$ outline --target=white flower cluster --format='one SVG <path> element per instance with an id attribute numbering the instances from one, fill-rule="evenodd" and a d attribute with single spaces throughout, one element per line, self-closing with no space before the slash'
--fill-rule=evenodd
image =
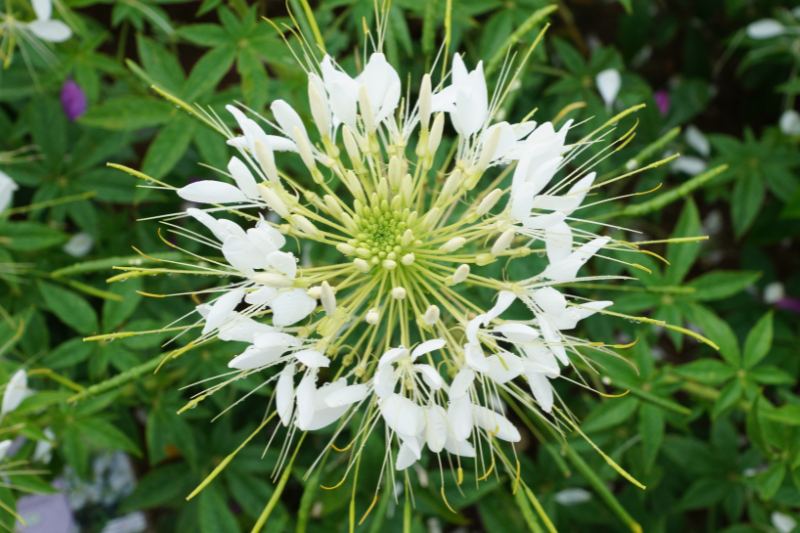
<path id="1" fill-rule="evenodd" d="M 568 334 L 581 320 L 609 306 L 611 301 L 589 301 L 562 293 L 555 285 L 582 281 L 577 272 L 594 254 L 613 245 L 609 238 L 593 234 L 576 214 L 595 186 L 595 174 L 579 164 L 571 173 L 564 170 L 588 142 L 566 144 L 571 122 L 556 129 L 550 122 L 493 122 L 506 92 L 502 86 L 490 100 L 481 62 L 472 71 L 454 54 L 449 75 L 437 85 L 425 74 L 414 106 L 404 99 L 400 76 L 381 53 L 373 53 L 358 76 L 352 77 L 327 56 L 308 71 L 308 98 L 316 133 L 313 137 L 298 113 L 282 99 L 271 103 L 272 121 L 229 105 L 240 132 L 230 131 L 221 120 L 210 120 L 238 153 L 227 165 L 228 180 L 200 180 L 176 190 L 182 199 L 207 208 L 191 207 L 185 212 L 208 229 L 213 239 L 173 224 L 179 233 L 220 251 L 224 260 L 208 259 L 198 271 L 234 280 L 197 309 L 203 320 L 202 338 L 246 343 L 245 349 L 228 363 L 240 378 L 270 369 L 267 380 L 274 383 L 274 408 L 281 423 L 308 432 L 338 423 L 334 438 L 358 420 L 353 439 L 365 438 L 381 422 L 386 434 L 387 454 L 399 471 L 422 459 L 425 446 L 431 453 L 466 457 L 495 452 L 495 439 L 517 443 L 521 433 L 503 412 L 508 397 L 534 413 L 553 413 L 557 397 L 551 383 L 575 357 L 584 358 L 583 349 L 608 349 Z M 537 274 L 515 282 L 482 275 L 481 267 L 500 261 L 521 260 L 534 253 L 546 257 L 547 265 Z M 286 237 L 335 248 L 337 261 L 300 267 Z M 298 155 L 311 180 L 299 180 L 278 169 L 276 152 Z M 476 288 L 497 299 L 493 308 L 484 311 L 460 290 Z M 444 137 L 447 116 L 457 137 L 449 156 L 437 153 Z M 500 318 L 518 300 L 529 318 L 511 321 Z M 224 210 L 249 222 L 250 228 L 216 214 Z M 514 164 L 512 177 L 503 181 L 502 168 Z M 199 394 L 204 397 L 227 384 L 228 380 Z M 261 211 L 256 215 L 243 214 L 253 207 Z"/>

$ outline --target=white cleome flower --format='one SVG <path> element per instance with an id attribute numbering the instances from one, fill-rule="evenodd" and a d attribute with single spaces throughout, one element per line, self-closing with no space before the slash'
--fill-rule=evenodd
<path id="1" fill-rule="evenodd" d="M 39 38 L 45 41 L 52 42 L 61 42 L 65 41 L 71 37 L 72 33 L 71 29 L 62 21 L 52 19 L 52 0 L 32 0 L 31 2 L 37 19 L 26 24 L 27 29 Z"/>
<path id="2" fill-rule="evenodd" d="M 16 409 L 26 397 L 32 394 L 27 385 L 27 375 L 24 369 L 18 369 L 12 376 L 5 388 L 2 399 L 2 404 L 0 407 L 0 416 L 4 415 Z"/>
<path id="3" fill-rule="evenodd" d="M 587 153 L 617 126 L 616 118 L 580 137 L 570 119 L 562 123 L 497 120 L 510 84 L 518 82 L 510 67 L 500 86 L 490 93 L 481 61 L 471 71 L 459 54 L 453 56 L 450 70 L 437 82 L 431 73 L 407 87 L 379 49 L 367 57 L 362 72 L 348 72 L 327 54 L 307 68 L 309 121 L 284 100 L 272 101 L 267 117 L 229 105 L 230 125 L 212 114 L 203 115 L 236 153 L 217 179 L 205 179 L 174 190 L 183 199 L 196 205 L 166 221 L 172 231 L 210 249 L 209 258 L 193 252 L 179 266 L 206 279 L 220 277 L 218 286 L 195 294 L 205 302 L 197 307 L 200 341 L 218 340 L 240 344 L 241 350 L 229 362 L 230 371 L 191 401 L 197 403 L 238 378 L 261 376 L 271 394 L 267 409 L 285 435 L 281 457 L 287 457 L 297 432 L 328 431 L 331 446 L 341 434 L 350 439 L 348 473 L 376 428 L 386 439 L 385 469 L 402 471 L 417 463 L 460 465 L 462 460 L 503 465 L 511 476 L 517 475 L 506 449 L 523 438 L 516 413 L 569 421 L 553 382 L 560 376 L 589 368 L 593 354 L 615 355 L 611 345 L 583 338 L 573 331 L 581 321 L 606 310 L 611 301 L 594 301 L 568 292 L 585 281 L 627 279 L 617 275 L 593 275 L 586 264 L 594 257 L 615 260 L 638 247 L 621 239 L 620 229 L 580 218 L 609 178 L 598 179 L 591 167 L 597 157 Z M 619 73 L 612 71 L 598 77 L 598 88 L 609 105 L 619 91 Z M 514 279 L 505 267 L 509 261 L 525 261 L 525 275 Z M 139 267 L 129 275 L 158 274 L 158 269 Z M 595 233 L 609 227 L 618 239 Z M 285 160 L 298 164 L 289 172 Z"/>
<path id="4" fill-rule="evenodd" d="M 18 188 L 17 184 L 6 174 L 0 170 L 0 214 L 12 204 L 13 194 Z"/>

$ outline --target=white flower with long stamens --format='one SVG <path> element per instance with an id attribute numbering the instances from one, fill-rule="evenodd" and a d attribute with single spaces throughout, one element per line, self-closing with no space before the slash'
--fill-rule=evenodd
<path id="1" fill-rule="evenodd" d="M 273 392 L 268 407 L 286 433 L 281 458 L 289 457 L 296 433 L 332 427 L 331 446 L 340 435 L 349 435 L 347 473 L 357 468 L 361 451 L 379 426 L 386 440 L 385 469 L 390 473 L 433 461 L 458 465 L 472 457 L 478 465 L 501 464 L 512 477 L 519 475 L 506 449 L 523 437 L 511 410 L 571 424 L 571 416 L 557 398 L 552 381 L 568 372 L 594 369 L 591 353 L 613 354 L 612 347 L 570 334 L 581 320 L 605 311 L 611 301 L 590 301 L 566 291 L 586 280 L 615 280 L 623 276 L 586 276 L 586 262 L 597 256 L 624 263 L 616 254 L 638 251 L 633 244 L 594 233 L 599 224 L 578 217 L 602 185 L 590 168 L 599 158 L 583 154 L 611 133 L 625 112 L 583 137 L 568 140 L 576 125 L 495 120 L 517 75 L 504 67 L 499 86 L 490 94 L 481 61 L 470 71 L 457 53 L 449 73 L 436 83 L 431 73 L 404 89 L 401 77 L 379 49 L 369 56 L 361 73 L 347 73 L 329 55 L 307 65 L 309 122 L 284 100 L 273 101 L 267 116 L 228 105 L 237 132 L 212 112 L 194 110 L 236 150 L 221 178 L 199 181 L 175 190 L 180 197 L 200 205 L 186 211 L 185 218 L 198 220 L 214 237 L 193 232 L 170 219 L 170 230 L 218 251 L 211 258 L 177 263 L 186 271 L 225 279 L 196 310 L 203 317 L 202 339 L 244 343 L 220 383 L 196 394 L 192 406 L 238 378 L 262 374 Z M 504 267 L 510 261 L 531 261 L 524 279 L 514 279 Z M 284 162 L 292 157 L 305 172 L 289 171 Z M 148 267 L 133 267 L 131 277 L 157 271 Z M 512 307 L 525 318 L 503 319 Z M 238 221 L 217 217 L 221 210 Z M 419 91 L 416 101 L 405 95 Z"/>

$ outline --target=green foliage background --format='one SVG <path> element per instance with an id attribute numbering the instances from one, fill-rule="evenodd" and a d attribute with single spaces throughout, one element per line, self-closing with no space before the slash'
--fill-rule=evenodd
<path id="1" fill-rule="evenodd" d="M 588 332 L 599 339 L 639 340 L 626 354 L 635 365 L 606 360 L 605 382 L 628 394 L 609 399 L 561 382 L 561 390 L 589 437 L 648 487 L 644 492 L 627 483 L 578 437 L 561 442 L 534 426 L 518 448 L 524 480 L 535 490 L 535 501 L 501 474 L 477 486 L 468 472 L 460 491 L 448 481 L 445 488 L 456 515 L 441 502 L 437 481 L 414 475 L 416 506 L 407 525 L 413 532 L 432 528 L 501 531 L 546 530 L 537 503 L 562 531 L 775 531 L 774 511 L 800 519 L 800 329 L 799 325 L 800 135 L 782 132 L 777 123 L 800 91 L 800 17 L 781 2 L 738 0 L 629 0 L 618 2 L 562 1 L 549 16 L 552 26 L 513 95 L 508 117 L 518 117 L 537 106 L 537 118 L 553 117 L 567 105 L 582 102 L 573 116 L 603 120 L 611 114 L 596 91 L 595 74 L 611 67 L 622 72 L 622 85 L 615 110 L 643 102 L 636 139 L 623 151 L 598 165 L 599 175 L 622 169 L 633 158 L 640 166 L 677 151 L 704 160 L 707 170 L 693 176 L 667 165 L 643 173 L 613 191 L 622 194 L 664 187 L 649 195 L 603 206 L 596 213 L 608 222 L 642 230 L 651 239 L 709 234 L 708 242 L 665 246 L 668 268 L 652 259 L 652 273 L 630 272 L 642 281 L 621 292 L 598 289 L 587 297 L 614 299 L 616 311 L 643 314 L 701 331 L 720 346 L 720 351 L 660 329 L 599 316 L 585 322 Z M 4 430 L 36 440 L 47 426 L 54 431 L 55 452 L 46 474 L 19 482 L 39 491 L 66 466 L 88 478 L 94 452 L 120 449 L 132 455 L 139 480 L 136 490 L 121 502 L 87 518 L 89 530 L 99 529 L 108 516 L 145 509 L 156 531 L 219 532 L 250 530 L 276 486 L 270 475 L 278 452 L 251 445 L 199 496 L 186 503 L 184 496 L 255 428 L 267 391 L 213 422 L 212 418 L 256 382 L 242 383 L 179 417 L 176 412 L 189 395 L 180 387 L 225 370 L 231 346 L 207 345 L 153 373 L 168 332 L 91 344 L 81 339 L 99 333 L 158 329 L 192 308 L 189 299 L 144 299 L 138 292 L 179 292 L 197 286 L 193 280 L 167 277 L 106 285 L 112 267 L 141 261 L 131 247 L 168 258 L 176 254 L 157 238 L 157 223 L 135 220 L 181 209 L 174 195 L 136 187 L 135 179 L 105 166 L 110 161 L 128 165 L 177 186 L 210 173 L 199 162 L 223 168 L 229 154 L 219 137 L 148 89 L 154 83 L 186 100 L 219 109 L 238 100 L 259 111 L 277 97 L 300 105 L 307 80 L 263 15 L 284 21 L 287 9 L 282 2 L 139 0 L 120 1 L 61 0 L 54 11 L 76 34 L 43 56 L 23 41 L 0 78 L 0 152 L 35 145 L 35 159 L 0 164 L 20 185 L 12 209 L 0 215 L 0 383 L 24 366 L 37 393 L 2 421 Z M 453 0 L 451 24 L 446 24 L 447 0 L 396 0 L 392 8 L 385 53 L 414 80 L 430 66 L 449 27 L 452 50 L 464 50 L 471 63 L 482 58 L 496 77 L 505 48 L 527 46 L 544 25 L 533 13 L 550 3 L 537 0 Z M 345 531 L 351 491 L 355 491 L 357 521 L 370 505 L 383 444 L 367 451 L 361 485 L 328 492 L 319 487 L 339 480 L 344 466 L 334 455 L 306 481 L 302 477 L 326 438 L 310 435 L 265 530 Z M 372 24 L 371 0 L 325 0 L 312 6 L 328 50 L 353 71 L 364 23 Z M 363 532 L 403 530 L 405 510 L 385 492 L 360 528 Z M 74 79 L 88 96 L 88 111 L 74 123 L 66 118 L 57 96 L 65 80 Z M 755 40 L 745 35 L 748 24 L 766 17 L 780 19 L 792 32 L 777 39 Z M 70 234 L 89 233 L 95 242 L 89 256 L 77 260 L 61 250 Z M 685 127 L 702 129 L 711 145 L 706 155 L 685 141 Z M 765 286 L 780 281 L 785 299 L 765 298 Z M 299 1 L 288 0 L 305 31 L 309 29 Z M 0 500 L 12 504 L 19 491 L 0 487 Z M 31 15 L 28 2 L 9 2 L 23 14 Z M 581 488 L 581 502 L 564 502 Z M 31 440 L 16 454 L 31 455 Z M 670 103 L 662 112 L 655 99 Z"/>

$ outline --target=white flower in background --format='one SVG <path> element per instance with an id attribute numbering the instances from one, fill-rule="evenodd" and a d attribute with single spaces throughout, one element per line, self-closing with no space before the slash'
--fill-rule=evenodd
<path id="1" fill-rule="evenodd" d="M 69 27 L 61 21 L 52 19 L 52 0 L 33 0 L 31 1 L 37 20 L 27 23 L 27 29 L 42 40 L 50 42 L 62 42 L 70 38 L 72 33 Z"/>
<path id="2" fill-rule="evenodd" d="M 452 57 L 451 69 L 437 82 L 430 73 L 408 87 L 380 50 L 368 56 L 361 73 L 348 73 L 329 55 L 307 68 L 309 122 L 283 100 L 272 101 L 269 118 L 228 106 L 238 132 L 214 115 L 203 115 L 237 153 L 217 179 L 205 179 L 174 190 L 182 198 L 197 205 L 167 219 L 169 230 L 209 248 L 209 258 L 192 252 L 171 269 L 221 280 L 217 287 L 195 293 L 205 302 L 196 307 L 200 337 L 179 352 L 213 339 L 241 344 L 241 350 L 229 363 L 230 371 L 191 400 L 193 406 L 239 378 L 260 375 L 273 392 L 267 409 L 286 430 L 281 457 L 287 456 L 298 432 L 331 429 L 331 446 L 342 433 L 349 439 L 348 473 L 376 427 L 386 435 L 385 469 L 404 470 L 415 464 L 457 464 L 472 457 L 480 465 L 499 464 L 516 476 L 506 449 L 523 438 L 509 403 L 534 416 L 568 420 L 552 381 L 566 373 L 574 373 L 597 352 L 614 355 L 611 346 L 572 334 L 579 322 L 611 305 L 611 301 L 593 301 L 569 292 L 585 281 L 624 279 L 617 276 L 592 276 L 585 265 L 592 258 L 637 251 L 633 245 L 597 233 L 606 227 L 580 217 L 609 179 L 598 182 L 591 145 L 607 142 L 617 118 L 579 138 L 572 122 L 496 121 L 509 87 L 517 81 L 510 66 L 501 84 L 490 93 L 481 61 L 471 71 L 458 53 Z M 620 89 L 620 73 L 610 69 L 597 76 L 598 89 L 609 107 Z M 504 266 L 513 261 L 525 261 L 525 276 L 513 278 Z M 283 172 L 284 159 L 301 163 L 306 172 Z M 131 276 L 158 273 L 158 269 L 133 266 Z"/>
<path id="3" fill-rule="evenodd" d="M 611 68 L 610 69 L 606 69 L 597 74 L 595 80 L 598 90 L 606 106 L 610 109 L 618 94 L 621 87 L 621 77 L 618 70 Z"/>
<path id="4" fill-rule="evenodd" d="M 0 407 L 0 416 L 4 415 L 16 409 L 24 399 L 30 395 L 30 391 L 27 386 L 27 375 L 24 369 L 20 369 L 14 373 L 4 389 L 2 400 L 2 404 Z"/>
<path id="5" fill-rule="evenodd" d="M 701 173 L 707 169 L 707 162 L 699 157 L 691 156 L 680 156 L 673 161 L 669 166 L 675 171 L 684 173 L 693 176 Z"/>
<path id="6" fill-rule="evenodd" d="M 561 505 L 568 506 L 576 505 L 590 501 L 592 498 L 592 494 L 584 489 L 580 488 L 571 488 L 559 491 L 554 497 L 555 501 Z"/>
<path id="7" fill-rule="evenodd" d="M 64 252 L 74 257 L 78 258 L 86 256 L 91 250 L 94 244 L 94 239 L 90 234 L 83 232 L 73 235 L 62 248 Z"/>
<path id="8" fill-rule="evenodd" d="M 773 19 L 762 19 L 752 23 L 747 26 L 746 32 L 749 37 L 756 40 L 769 39 L 784 34 L 786 29 L 781 23 Z"/>
<path id="9" fill-rule="evenodd" d="M 695 150 L 699 154 L 704 157 L 708 157 L 710 154 L 710 144 L 706 136 L 694 125 L 691 125 L 686 128 L 685 137 L 687 144 Z"/>
<path id="10" fill-rule="evenodd" d="M 800 135 L 800 113 L 791 109 L 783 112 L 779 120 L 779 125 L 781 132 L 785 134 L 785 135 L 794 136 Z"/>
<path id="11" fill-rule="evenodd" d="M 771 521 L 774 528 L 780 533 L 790 533 L 795 530 L 797 523 L 795 519 L 792 516 L 776 511 L 771 514 Z"/>
<path id="12" fill-rule="evenodd" d="M 770 283 L 764 288 L 763 297 L 765 303 L 770 304 L 774 304 L 781 300 L 785 297 L 785 286 L 780 282 L 776 281 Z"/>
<path id="13" fill-rule="evenodd" d="M 17 184 L 6 174 L 0 170 L 0 213 L 10 206 L 13 198 L 13 194 L 18 188 Z"/>
<path id="14" fill-rule="evenodd" d="M 0 441 L 0 460 L 1 462 L 5 458 L 8 453 L 9 450 L 13 443 L 13 441 L 9 439 L 4 440 Z"/>

